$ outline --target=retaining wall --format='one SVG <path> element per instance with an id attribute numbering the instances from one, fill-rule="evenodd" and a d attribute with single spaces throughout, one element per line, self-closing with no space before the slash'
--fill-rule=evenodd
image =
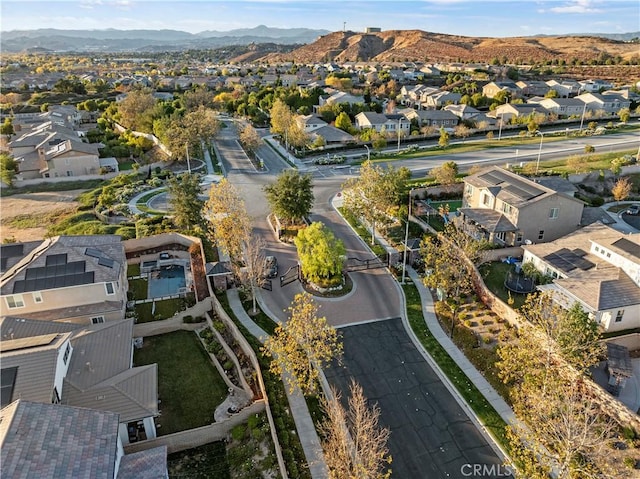
<path id="1" fill-rule="evenodd" d="M 240 411 L 224 421 L 197 428 L 157 437 L 152 439 L 130 444 L 124 447 L 125 453 L 128 454 L 145 450 L 164 445 L 167 446 L 169 454 L 189 449 L 225 439 L 229 434 L 232 428 L 240 424 L 246 423 L 249 417 L 262 412 L 265 408 L 265 401 L 258 400 Z"/>

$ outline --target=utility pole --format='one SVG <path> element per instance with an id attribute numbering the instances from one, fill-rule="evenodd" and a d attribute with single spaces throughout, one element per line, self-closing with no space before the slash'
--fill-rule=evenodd
<path id="1" fill-rule="evenodd" d="M 343 33 L 346 32 L 346 22 L 343 22 Z"/>

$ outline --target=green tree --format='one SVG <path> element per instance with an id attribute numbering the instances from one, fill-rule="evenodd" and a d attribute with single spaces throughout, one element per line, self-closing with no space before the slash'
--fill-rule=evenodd
<path id="1" fill-rule="evenodd" d="M 16 175 L 18 172 L 18 165 L 13 157 L 6 153 L 0 153 L 0 180 L 8 186 L 12 186 Z"/>
<path id="2" fill-rule="evenodd" d="M 448 186 L 455 184 L 457 180 L 457 176 L 459 171 L 458 165 L 453 161 L 448 161 L 440 166 L 433 169 L 429 172 L 429 175 L 435 178 L 436 182 L 441 185 Z"/>
<path id="3" fill-rule="evenodd" d="M 392 166 L 388 166 L 387 170 L 375 165 L 370 161 L 366 161 L 361 165 L 360 176 L 349 180 L 343 184 L 344 196 L 344 207 L 359 218 L 363 218 L 371 226 L 372 236 L 372 245 L 375 241 L 375 231 L 378 224 L 387 225 L 398 213 L 399 207 L 403 202 L 403 193 L 406 182 L 411 177 L 411 172 L 405 168 L 396 169 Z"/>
<path id="4" fill-rule="evenodd" d="M 244 201 L 235 187 L 225 178 L 217 184 L 211 185 L 208 199 L 204 207 L 205 214 L 208 221 L 210 236 L 215 244 L 224 252 L 228 254 L 234 263 L 240 263 L 242 260 L 243 246 L 249 239 L 251 231 L 251 223 Z"/>
<path id="5" fill-rule="evenodd" d="M 353 128 L 352 122 L 351 121 L 347 113 L 343 112 L 341 112 L 338 116 L 335 121 L 335 127 L 340 129 L 346 132 L 350 132 Z"/>
<path id="6" fill-rule="evenodd" d="M 183 173 L 172 177 L 167 181 L 168 199 L 173 215 L 174 225 L 187 231 L 192 231 L 201 227 L 203 223 L 202 210 L 204 202 L 198 197 L 202 192 L 199 175 L 187 173 Z"/>
<path id="7" fill-rule="evenodd" d="M 302 273 L 308 280 L 323 287 L 333 286 L 341 283 L 344 260 L 346 250 L 343 242 L 335 237 L 332 231 L 320 222 L 314 222 L 309 226 L 299 231 L 294 240 L 301 265 Z"/>
<path id="8" fill-rule="evenodd" d="M 326 417 L 320 427 L 322 439 L 322 448 L 331 479 L 388 479 L 391 475 L 391 471 L 388 466 L 392 461 L 387 445 L 390 434 L 389 428 L 379 428 L 380 408 L 375 404 L 369 408 L 361 386 L 352 379 L 350 385 L 349 410 L 345 410 L 341 403 L 341 397 L 339 392 L 332 388 L 332 393 L 329 398 L 323 398 L 322 407 Z"/>
<path id="9" fill-rule="evenodd" d="M 13 122 L 11 118 L 7 117 L 4 121 L 0 127 L 0 133 L 1 135 L 5 135 L 9 137 L 15 133 L 13 125 Z"/>
<path id="10" fill-rule="evenodd" d="M 450 136 L 448 132 L 443 128 L 445 127 L 441 127 L 440 132 L 440 136 L 438 142 L 439 147 L 443 149 L 445 149 L 449 146 L 450 142 Z"/>
<path id="11" fill-rule="evenodd" d="M 317 317 L 318 307 L 309 293 L 300 293 L 295 296 L 292 305 L 288 308 L 289 314 L 288 320 L 278 325 L 273 334 L 265 341 L 263 349 L 264 354 L 272 358 L 270 369 L 274 374 L 283 375 L 286 382 L 292 392 L 297 386 L 306 394 L 314 394 L 317 390 L 319 369 L 335 360 L 340 360 L 342 355 L 343 347 L 336 329 L 329 325 L 325 317 Z"/>
<path id="12" fill-rule="evenodd" d="M 298 170 L 284 170 L 277 178 L 275 183 L 265 186 L 264 189 L 269 204 L 273 213 L 285 223 L 294 223 L 301 220 L 308 215 L 313 206 L 314 200 L 312 178 L 310 174 L 301 175 Z"/>

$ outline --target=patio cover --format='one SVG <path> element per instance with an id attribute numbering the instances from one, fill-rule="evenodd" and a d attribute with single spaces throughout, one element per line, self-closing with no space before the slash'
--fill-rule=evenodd
<path id="1" fill-rule="evenodd" d="M 465 220 L 472 220 L 487 231 L 492 233 L 516 231 L 519 229 L 512 223 L 501 213 L 495 210 L 479 208 L 462 208 L 457 210 L 464 216 Z"/>

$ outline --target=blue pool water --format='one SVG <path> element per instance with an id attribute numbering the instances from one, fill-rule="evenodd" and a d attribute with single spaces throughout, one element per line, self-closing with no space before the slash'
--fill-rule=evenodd
<path id="1" fill-rule="evenodd" d="M 170 265 L 159 270 L 155 270 L 151 272 L 148 283 L 148 298 L 155 298 L 177 294 L 180 288 L 184 288 L 186 286 L 185 269 L 183 265 Z"/>

